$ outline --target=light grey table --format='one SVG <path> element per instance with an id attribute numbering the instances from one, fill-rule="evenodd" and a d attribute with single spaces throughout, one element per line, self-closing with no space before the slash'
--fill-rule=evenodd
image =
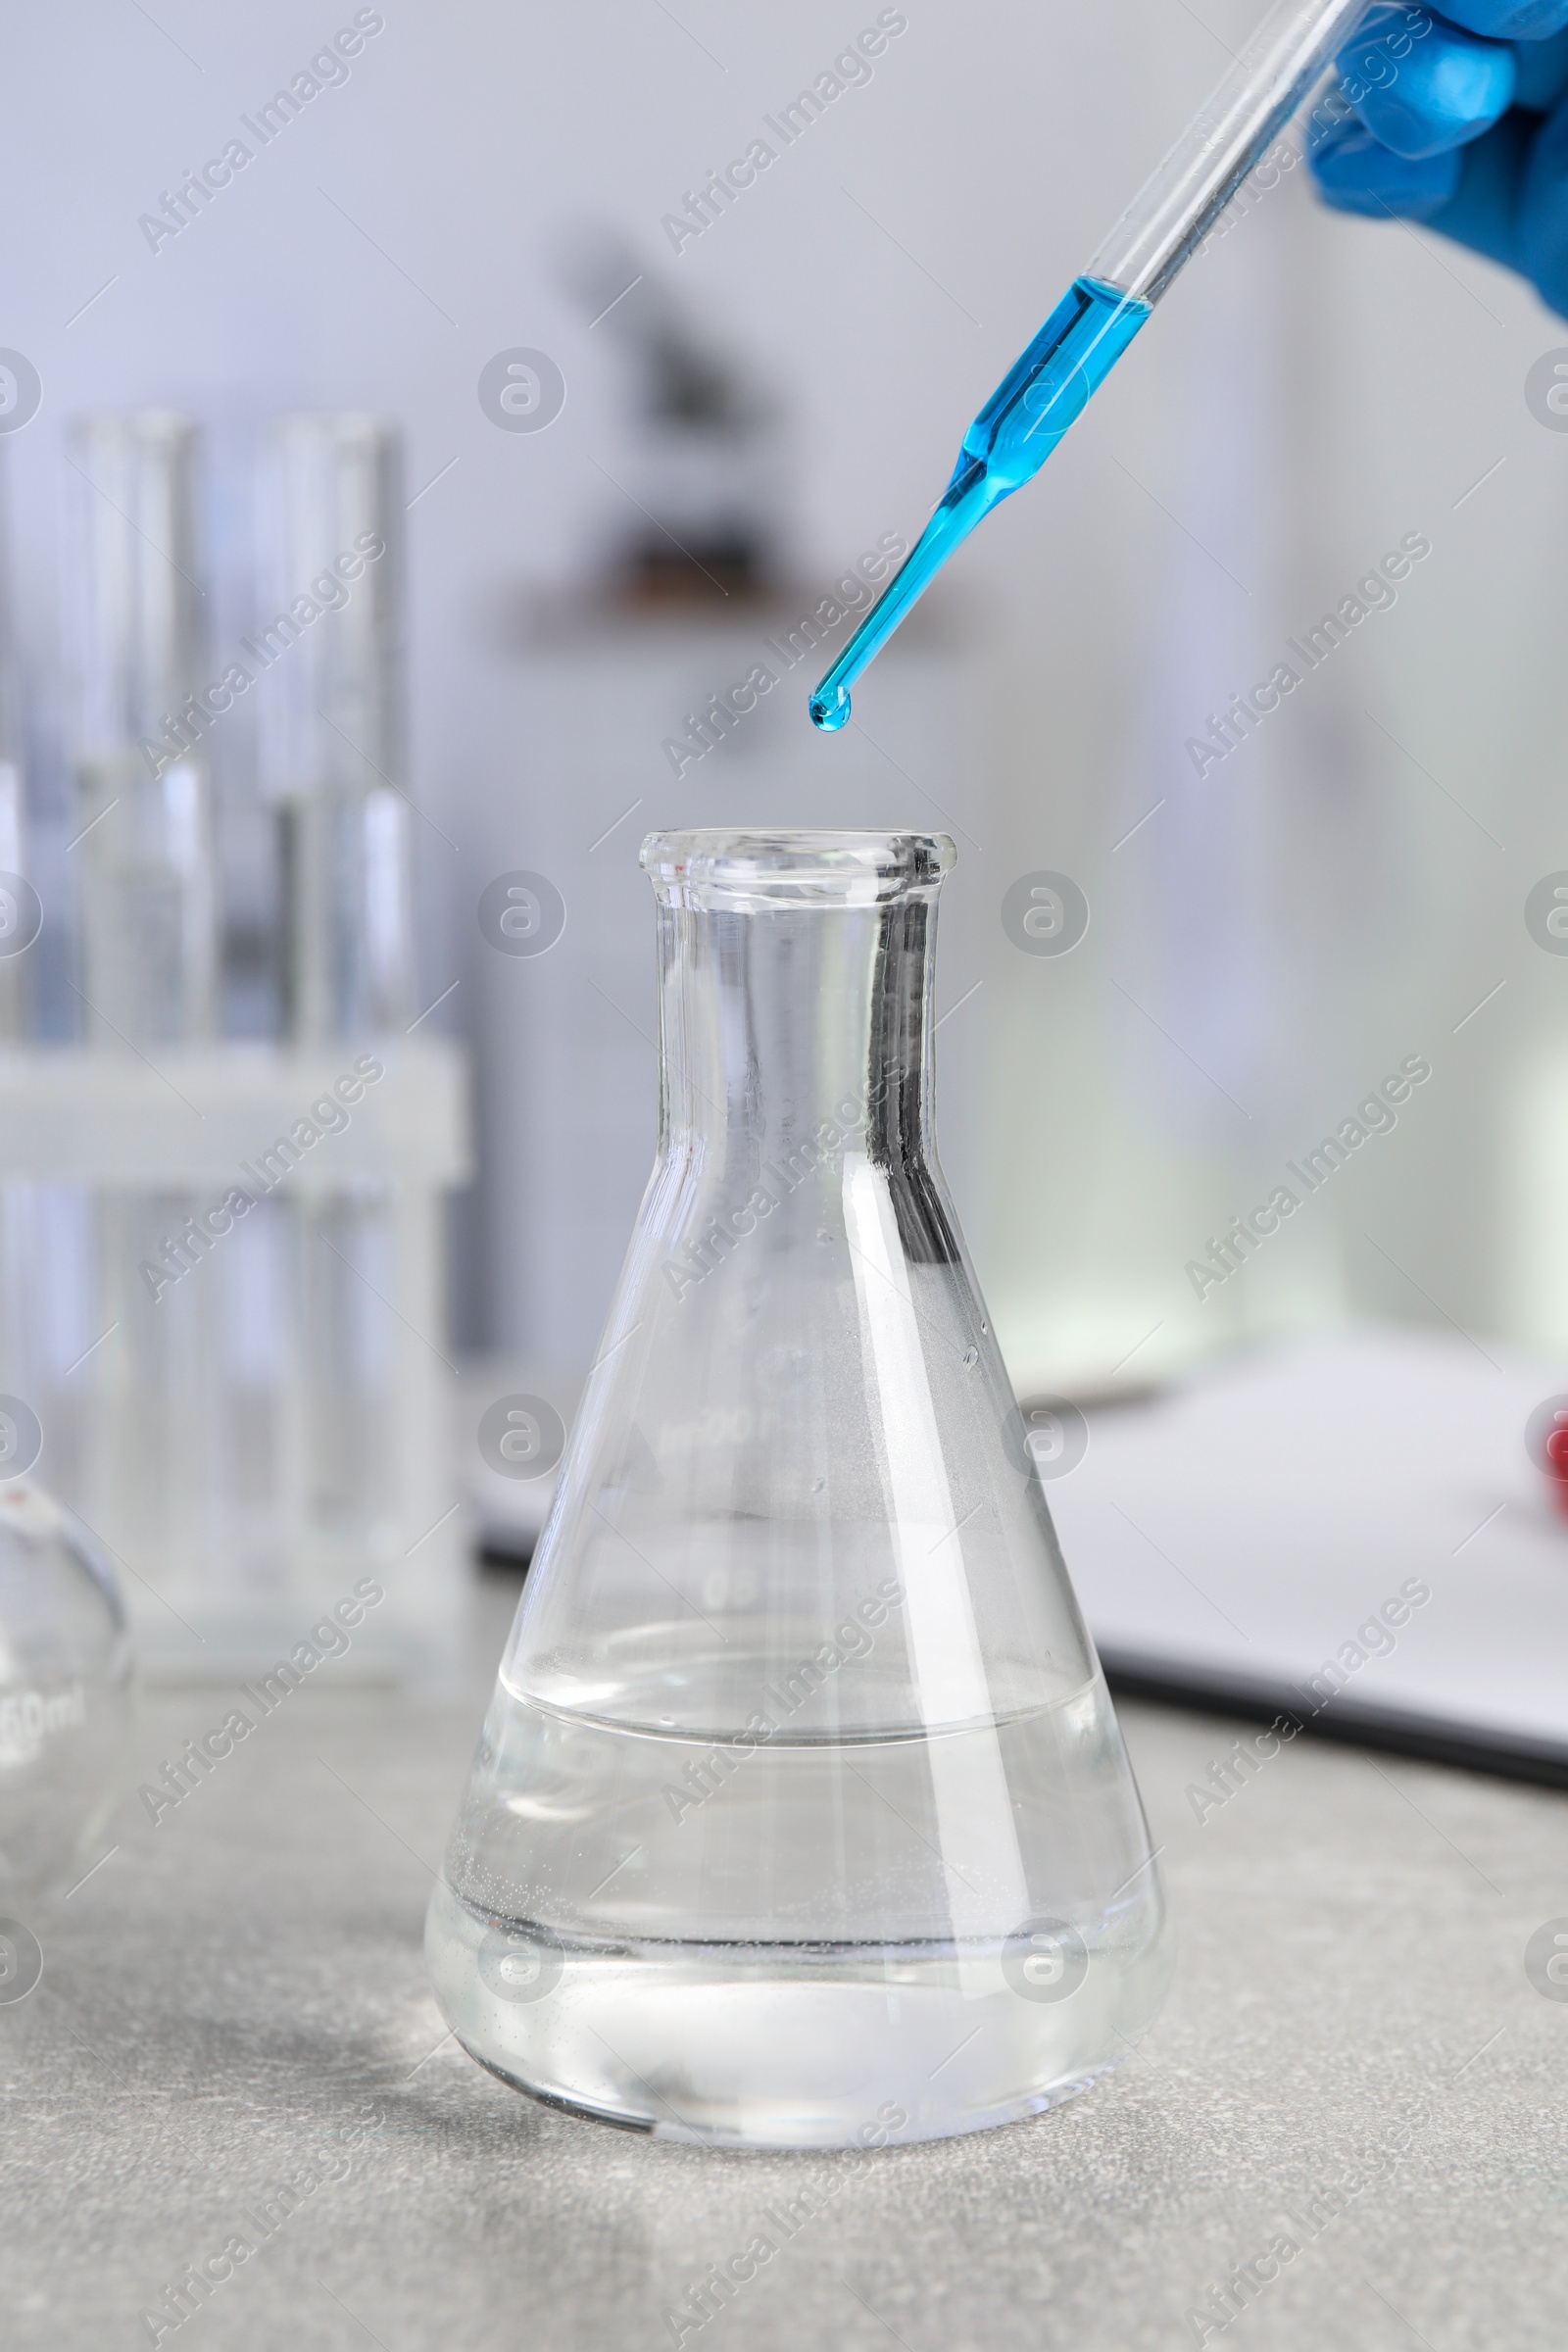
<path id="1" fill-rule="evenodd" d="M 323 1672 L 157 1829 L 128 1804 L 108 1835 L 119 1848 L 39 1930 L 46 1969 L 33 1993 L 0 2010 L 0 2339 L 10 2352 L 114 2351 L 153 2340 L 141 2318 L 189 2264 L 223 2263 L 278 2182 L 312 2168 L 311 2189 L 164 2345 L 636 2349 L 674 2341 L 663 2312 L 756 2232 L 762 2209 L 806 2192 L 813 2215 L 727 2309 L 682 2340 L 703 2347 L 1072 2347 L 1079 2352 L 1197 2343 L 1208 2292 L 1286 2235 L 1300 2247 L 1208 2344 L 1524 2352 L 1568 2341 L 1568 2004 L 1541 1996 L 1522 1965 L 1530 1933 L 1568 1908 L 1568 1799 L 1300 1740 L 1200 1825 L 1186 1793 L 1243 1727 L 1138 1705 L 1122 1715 L 1180 1924 L 1181 1963 L 1169 2007 L 1140 2052 L 1090 2096 L 1035 2122 L 871 2158 L 716 2154 L 661 2145 L 541 2109 L 488 2078 L 444 2036 L 420 1962 L 421 1911 L 463 1782 L 485 1691 L 437 1710 L 329 1685 Z M 138 1778 L 222 1717 L 220 1693 L 190 1688 L 150 1698 L 137 1742 Z M 493 1661 L 509 1594 L 491 1593 L 478 1648 Z"/>

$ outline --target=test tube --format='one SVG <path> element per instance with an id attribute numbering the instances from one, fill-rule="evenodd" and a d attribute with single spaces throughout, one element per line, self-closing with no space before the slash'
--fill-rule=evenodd
<path id="1" fill-rule="evenodd" d="M 285 1027 L 296 1046 L 359 1048 L 405 1032 L 413 1011 L 409 806 L 402 792 L 400 448 L 396 427 L 370 415 L 346 413 L 285 416 L 273 427 L 264 473 L 271 614 L 251 642 L 268 672 L 263 710 L 263 777 L 279 809 L 285 905 Z M 294 1205 L 302 1276 L 307 1502 L 314 1549 L 361 1556 L 383 1542 L 397 1483 L 392 1447 L 397 1331 L 390 1297 L 395 1281 L 396 1237 L 393 1199 L 385 1186 L 360 1184 L 299 1193 Z"/>
<path id="2" fill-rule="evenodd" d="M 351 413 L 286 416 L 273 428 L 266 478 L 271 616 L 252 641 L 269 673 L 263 706 L 263 773 L 280 810 L 285 887 L 285 1025 L 295 1042 L 316 1044 L 401 1031 L 412 1016 L 407 803 L 401 794 L 400 577 L 394 527 L 401 458 L 396 428 L 377 416 Z"/>
<path id="3" fill-rule="evenodd" d="M 204 1045 L 216 1031 L 218 965 L 212 790 L 204 737 L 212 716 L 201 695 L 202 608 L 193 485 L 198 435 L 188 418 L 164 411 L 95 416 L 74 426 L 67 454 L 75 476 L 77 530 L 71 570 L 76 677 L 76 821 L 73 852 L 80 865 L 83 1021 L 89 1050 L 157 1063 L 158 1050 Z M 202 1269 L 160 1285 L 156 1275 L 199 1201 L 180 1190 L 103 1194 L 96 1214 L 101 1340 L 87 1373 L 97 1383 L 100 1411 L 91 1483 L 110 1542 L 137 1567 L 155 1560 L 164 1574 L 199 1580 L 211 1559 L 216 1476 L 211 1369 L 217 1305 Z"/>
<path id="4" fill-rule="evenodd" d="M 79 539 L 73 573 L 77 603 L 74 633 L 78 675 L 78 850 L 81 860 L 83 996 L 87 1036 L 95 1046 L 117 1049 L 204 1042 L 216 1029 L 217 955 L 211 783 L 204 739 L 208 719 L 200 696 L 201 609 L 194 522 L 195 426 L 180 415 L 152 411 L 91 417 L 75 427 L 70 457 L 78 477 Z"/>
<path id="5" fill-rule="evenodd" d="M 22 1045 L 27 1033 L 27 960 L 24 941 L 30 943 L 32 928 L 31 906 L 24 886 L 25 853 L 24 770 L 17 754 L 10 720 L 9 664 L 0 651 L 0 1048 Z"/>
<path id="6" fill-rule="evenodd" d="M 29 958 L 26 952 L 36 934 L 36 918 L 41 912 L 25 879 L 25 772 L 20 747 L 21 730 L 8 535 L 0 559 L 0 1047 L 22 1045 L 27 1033 Z M 0 505 L 0 529 L 7 518 Z"/>
<path id="7" fill-rule="evenodd" d="M 26 1033 L 25 957 L 19 945 L 29 924 L 24 892 L 18 887 L 24 871 L 24 789 L 22 765 L 15 752 L 12 643 L 9 601 L 0 593 L 0 1051 L 21 1046 Z M 11 1179 L 0 1183 L 0 1389 L 25 1396 L 32 1392 L 30 1269 L 25 1249 L 26 1188 Z"/>

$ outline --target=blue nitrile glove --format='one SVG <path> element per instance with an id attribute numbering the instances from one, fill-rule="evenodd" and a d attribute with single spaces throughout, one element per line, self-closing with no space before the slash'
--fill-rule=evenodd
<path id="1" fill-rule="evenodd" d="M 1310 135 L 1313 173 L 1327 202 L 1343 212 L 1422 221 L 1525 276 L 1553 310 L 1568 318 L 1568 0 L 1447 0 L 1445 17 L 1414 5 L 1378 5 L 1336 62 L 1351 117 Z"/>

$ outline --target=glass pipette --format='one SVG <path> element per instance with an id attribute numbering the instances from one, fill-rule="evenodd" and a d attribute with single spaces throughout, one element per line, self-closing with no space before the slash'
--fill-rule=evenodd
<path id="1" fill-rule="evenodd" d="M 948 488 L 917 543 L 810 697 L 810 717 L 825 732 L 842 728 L 850 717 L 850 689 L 943 564 L 990 511 L 1035 475 L 1339 49 L 1368 12 L 1370 0 L 1279 0 L 1208 100 L 969 426 Z"/>

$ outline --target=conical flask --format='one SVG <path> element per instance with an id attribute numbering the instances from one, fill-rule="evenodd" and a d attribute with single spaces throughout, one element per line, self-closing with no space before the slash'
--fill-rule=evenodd
<path id="1" fill-rule="evenodd" d="M 934 1155 L 931 1101 L 932 958 L 937 892 L 956 853 L 940 835 L 702 831 L 652 837 L 641 854 L 658 901 L 662 1082 L 658 1154 L 611 1315 L 512 1634 L 425 1932 L 432 1982 L 454 2034 L 492 2073 L 549 2102 L 668 2138 L 728 2146 L 863 2146 L 982 2129 L 1058 2103 L 1122 2058 L 1161 2002 L 1171 1965 L 1163 1897 L 1131 1767 L 1051 1523 L 1041 1480 Z"/>

